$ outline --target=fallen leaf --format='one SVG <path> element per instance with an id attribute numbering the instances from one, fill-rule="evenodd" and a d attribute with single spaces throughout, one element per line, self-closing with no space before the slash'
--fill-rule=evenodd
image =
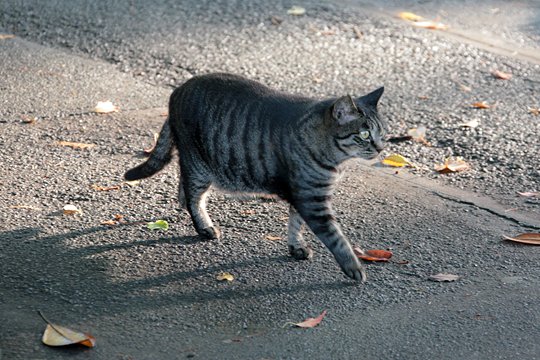
<path id="1" fill-rule="evenodd" d="M 459 124 L 458 126 L 462 127 L 471 128 L 476 128 L 481 123 L 476 119 L 474 119 L 467 122 Z"/>
<path id="2" fill-rule="evenodd" d="M 147 227 L 151 230 L 160 229 L 164 230 L 168 230 L 169 226 L 167 221 L 165 220 L 158 220 L 154 222 L 149 222 L 147 223 Z"/>
<path id="3" fill-rule="evenodd" d="M 57 141 L 56 145 L 70 147 L 74 149 L 87 149 L 92 148 L 96 146 L 95 144 L 83 143 L 74 142 L 64 141 Z"/>
<path id="4" fill-rule="evenodd" d="M 118 222 L 114 220 L 105 220 L 107 221 L 103 221 L 102 220 L 101 225 L 114 226 L 118 225 Z"/>
<path id="5" fill-rule="evenodd" d="M 306 13 L 306 9 L 302 7 L 298 6 L 292 6 L 287 12 L 289 15 L 300 16 L 305 14 Z"/>
<path id="6" fill-rule="evenodd" d="M 120 220 L 123 219 L 124 216 L 120 214 L 115 214 L 114 217 L 116 220 Z"/>
<path id="7" fill-rule="evenodd" d="M 99 101 L 96 106 L 94 110 L 97 113 L 109 113 L 116 112 L 119 110 L 116 106 L 115 107 L 111 101 L 105 101 L 103 102 Z"/>
<path id="8" fill-rule="evenodd" d="M 12 34 L 0 34 L 0 40 L 9 39 L 14 38 L 16 36 Z"/>
<path id="9" fill-rule="evenodd" d="M 536 245 L 540 245 L 540 233 L 524 233 L 515 237 L 511 237 L 504 235 L 502 236 L 507 240 L 526 244 Z"/>
<path id="10" fill-rule="evenodd" d="M 279 26 L 283 21 L 284 20 L 280 18 L 275 16 L 271 16 L 270 18 L 271 24 L 275 26 Z"/>
<path id="11" fill-rule="evenodd" d="M 155 147 L 157 143 L 158 137 L 159 139 L 159 134 L 154 132 L 153 135 L 153 143 L 151 147 L 142 150 L 146 154 L 151 154 Z"/>
<path id="12" fill-rule="evenodd" d="M 312 328 L 320 324 L 327 312 L 327 310 L 324 310 L 320 315 L 315 318 L 309 318 L 299 323 L 293 323 L 294 326 L 302 328 Z"/>
<path id="13" fill-rule="evenodd" d="M 458 280 L 460 277 L 460 276 L 452 274 L 444 273 L 440 273 L 438 274 L 429 276 L 429 279 L 433 281 L 442 282 L 450 282 Z"/>
<path id="14" fill-rule="evenodd" d="M 78 208 L 74 205 L 68 204 L 63 207 L 63 214 L 66 215 L 73 215 L 82 214 L 82 210 Z"/>
<path id="15" fill-rule="evenodd" d="M 28 124 L 34 124 L 38 121 L 38 117 L 33 117 L 25 115 L 22 115 L 20 116 L 23 123 Z"/>
<path id="16" fill-rule="evenodd" d="M 94 190 L 99 191 L 106 191 L 119 190 L 120 188 L 120 186 L 119 185 L 105 186 L 98 186 L 100 185 L 93 184 L 92 187 Z"/>
<path id="17" fill-rule="evenodd" d="M 429 146 L 431 144 L 425 139 L 426 131 L 426 127 L 422 125 L 421 125 L 416 128 L 412 128 L 407 131 L 407 134 L 414 140 L 418 142 L 424 143 L 424 144 Z"/>
<path id="18" fill-rule="evenodd" d="M 529 113 L 534 114 L 532 115 L 536 116 L 540 115 L 540 108 L 529 108 Z"/>
<path id="19" fill-rule="evenodd" d="M 125 181 L 125 182 L 128 186 L 132 187 L 136 186 L 140 184 L 140 180 L 135 180 L 131 181 Z"/>
<path id="20" fill-rule="evenodd" d="M 424 21 L 417 21 L 412 23 L 413 25 L 417 27 L 424 28 L 432 30 L 445 30 L 449 27 L 448 26 L 439 22 L 431 21 L 432 20 L 428 20 Z"/>
<path id="21" fill-rule="evenodd" d="M 268 240 L 273 241 L 277 241 L 282 239 L 283 238 L 279 236 L 267 235 L 264 237 Z"/>
<path id="22" fill-rule="evenodd" d="M 418 15 L 411 12 L 401 12 L 397 15 L 401 18 L 408 21 L 412 21 L 414 22 L 419 21 L 423 19 L 423 17 Z"/>
<path id="23" fill-rule="evenodd" d="M 68 345 L 79 344 L 90 348 L 95 346 L 96 341 L 94 337 L 89 334 L 76 331 L 70 329 L 59 325 L 53 324 L 45 318 L 43 314 L 39 311 L 38 313 L 47 324 L 47 326 L 44 332 L 42 337 L 42 341 L 45 345 L 52 346 L 64 346 Z"/>
<path id="24" fill-rule="evenodd" d="M 230 282 L 234 280 L 234 276 L 231 273 L 227 272 L 222 272 L 216 276 L 216 279 L 219 281 L 228 281 Z"/>
<path id="25" fill-rule="evenodd" d="M 356 27 L 353 27 L 353 31 L 357 39 L 361 39 L 363 37 L 363 33 Z"/>
<path id="26" fill-rule="evenodd" d="M 493 76 L 498 79 L 507 80 L 511 79 L 512 75 L 513 74 L 503 72 L 498 70 L 493 70 L 492 73 Z"/>
<path id="27" fill-rule="evenodd" d="M 482 102 L 476 102 L 471 105 L 472 107 L 482 109 L 487 109 L 491 107 L 491 106 L 484 101 L 480 101 Z"/>
<path id="28" fill-rule="evenodd" d="M 392 256 L 392 252 L 386 250 L 382 250 L 374 249 L 364 251 L 357 247 L 356 246 L 353 250 L 356 256 L 361 259 L 367 261 L 381 262 L 385 262 L 389 260 Z"/>
<path id="29" fill-rule="evenodd" d="M 527 197 L 540 197 L 540 192 L 517 192 L 520 196 Z"/>
<path id="30" fill-rule="evenodd" d="M 470 165 L 461 158 L 459 157 L 454 157 L 456 158 L 451 157 L 446 159 L 444 164 L 436 165 L 435 166 L 435 170 L 443 174 L 457 172 L 461 172 L 469 169 Z"/>
<path id="31" fill-rule="evenodd" d="M 410 162 L 405 158 L 401 155 L 397 154 L 393 154 L 384 158 L 382 161 L 383 164 L 394 167 L 403 167 L 410 164 Z"/>

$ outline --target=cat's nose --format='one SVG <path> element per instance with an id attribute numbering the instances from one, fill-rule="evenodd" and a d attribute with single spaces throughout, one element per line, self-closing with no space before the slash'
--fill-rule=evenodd
<path id="1" fill-rule="evenodd" d="M 379 141 L 372 141 L 372 143 L 375 148 L 378 152 L 380 152 L 384 149 L 385 145 L 382 141 L 378 140 Z"/>

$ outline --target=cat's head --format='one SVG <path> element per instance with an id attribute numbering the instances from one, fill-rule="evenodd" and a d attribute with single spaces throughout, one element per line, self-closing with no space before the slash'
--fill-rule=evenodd
<path id="1" fill-rule="evenodd" d="M 385 121 L 379 117 L 377 110 L 377 104 L 384 91 L 382 87 L 364 96 L 354 99 L 348 95 L 337 99 L 332 105 L 330 115 L 333 126 L 336 144 L 341 152 L 345 153 L 350 157 L 358 157 L 366 159 L 373 159 L 384 149 L 384 140 L 387 130 L 387 125 Z"/>

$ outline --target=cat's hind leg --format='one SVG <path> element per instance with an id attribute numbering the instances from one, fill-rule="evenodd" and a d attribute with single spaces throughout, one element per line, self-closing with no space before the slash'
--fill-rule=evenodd
<path id="1" fill-rule="evenodd" d="M 288 248 L 289 252 L 294 258 L 298 260 L 302 260 L 311 259 L 313 256 L 313 250 L 308 246 L 303 238 L 302 232 L 304 227 L 304 221 L 293 206 L 291 205 L 289 209 L 288 236 Z"/>
<path id="2" fill-rule="evenodd" d="M 200 175 L 196 176 L 187 176 L 183 173 L 181 186 L 185 195 L 185 203 L 188 211 L 192 219 L 194 227 L 199 235 L 207 239 L 218 239 L 220 236 L 220 232 L 218 228 L 214 226 L 206 210 L 206 198 L 211 182 L 208 178 Z M 178 190 L 181 194 L 182 189 Z"/>

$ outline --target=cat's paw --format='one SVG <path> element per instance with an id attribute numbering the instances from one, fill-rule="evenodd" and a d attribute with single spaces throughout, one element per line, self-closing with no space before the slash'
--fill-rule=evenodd
<path id="1" fill-rule="evenodd" d="M 201 229 L 197 229 L 198 234 L 202 237 L 209 240 L 215 239 L 219 239 L 221 235 L 220 230 L 215 226 L 211 226 L 213 227 L 209 227 Z"/>
<path id="2" fill-rule="evenodd" d="M 343 272 L 349 277 L 357 281 L 365 282 L 367 279 L 367 275 L 363 266 L 357 259 L 352 259 L 345 264 L 340 264 L 341 267 Z"/>
<path id="3" fill-rule="evenodd" d="M 296 259 L 297 260 L 308 260 L 312 258 L 313 256 L 313 251 L 310 246 L 300 247 L 295 247 L 289 244 L 288 248 L 290 255 Z"/>

